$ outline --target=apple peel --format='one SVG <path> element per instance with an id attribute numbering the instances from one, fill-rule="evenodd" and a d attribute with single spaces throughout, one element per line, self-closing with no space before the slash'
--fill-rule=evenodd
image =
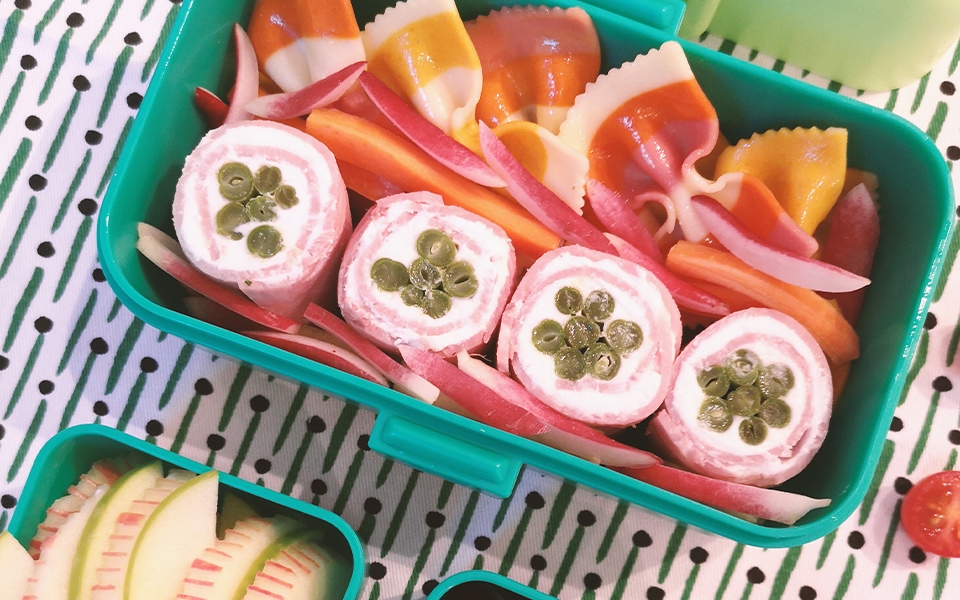
<path id="1" fill-rule="evenodd" d="M 694 196 L 691 202 L 700 220 L 715 238 L 735 256 L 751 267 L 787 283 L 820 292 L 846 292 L 859 289 L 869 284 L 869 279 L 833 265 L 773 246 L 740 224 L 719 202 L 706 196 Z"/>
<path id="2" fill-rule="evenodd" d="M 227 124 L 250 119 L 251 115 L 244 107 L 257 97 L 259 89 L 259 74 L 256 53 L 248 36 L 241 26 L 234 24 L 234 40 L 236 52 L 236 74 L 233 92 L 228 111 L 224 118 L 224 123 Z"/>
<path id="3" fill-rule="evenodd" d="M 242 334 L 270 345 L 290 352 L 325 365 L 384 386 L 389 386 L 389 382 L 378 370 L 356 354 L 333 344 L 307 336 L 268 331 L 254 331 L 241 332 Z"/>
<path id="4" fill-rule="evenodd" d="M 330 105 L 340 99 L 357 80 L 366 65 L 366 61 L 358 61 L 297 91 L 265 95 L 255 99 L 245 105 L 245 110 L 252 115 L 273 120 L 279 120 L 300 117 L 310 113 L 314 109 Z"/>
<path id="5" fill-rule="evenodd" d="M 228 105 L 214 93 L 207 89 L 199 86 L 195 88 L 194 100 L 197 107 L 211 128 L 222 126 L 229 110 Z"/>
<path id="6" fill-rule="evenodd" d="M 843 195 L 834 207 L 829 218 L 829 230 L 823 245 L 821 257 L 823 261 L 862 276 L 869 276 L 872 266 L 875 252 L 879 242 L 880 226 L 877 206 L 868 188 L 863 184 L 859 184 Z M 825 296 L 836 300 L 845 318 L 852 323 L 856 323 L 863 300 L 864 290 L 840 294 L 825 294 Z"/>

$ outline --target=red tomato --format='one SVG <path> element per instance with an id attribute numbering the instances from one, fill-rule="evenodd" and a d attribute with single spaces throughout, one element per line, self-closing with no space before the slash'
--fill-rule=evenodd
<path id="1" fill-rule="evenodd" d="M 905 496 L 901 506 L 900 517 L 901 524 L 908 537 L 920 548 L 926 552 L 945 557 L 960 557 L 960 471 L 943 471 L 925 477 L 912 487 Z"/>

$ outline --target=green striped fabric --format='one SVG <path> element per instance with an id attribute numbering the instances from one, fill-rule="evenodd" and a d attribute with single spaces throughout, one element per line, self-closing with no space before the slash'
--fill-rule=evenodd
<path id="1" fill-rule="evenodd" d="M 0 528 L 10 521 L 33 459 L 45 440 L 68 426 L 99 421 L 206 464 L 342 514 L 367 546 L 368 569 L 360 597 L 366 600 L 421 598 L 444 578 L 469 569 L 486 569 L 563 599 L 729 599 L 956 598 L 960 585 L 960 562 L 925 555 L 909 543 L 897 524 L 902 495 L 921 475 L 956 466 L 960 439 L 960 314 L 959 232 L 946 249 L 946 267 L 872 484 L 860 509 L 825 538 L 801 547 L 763 551 L 696 530 L 545 473 L 526 469 L 512 497 L 499 500 L 415 471 L 369 451 L 367 442 L 375 416 L 369 411 L 207 351 L 145 325 L 118 302 L 98 267 L 93 231 L 105 189 L 179 6 L 177 0 L 5 0 L 0 6 L 0 88 L 7 94 L 0 105 Z M 960 44 L 928 75 L 913 85 L 888 93 L 864 94 L 707 35 L 701 44 L 904 116 L 931 135 L 951 166 L 960 159 Z"/>

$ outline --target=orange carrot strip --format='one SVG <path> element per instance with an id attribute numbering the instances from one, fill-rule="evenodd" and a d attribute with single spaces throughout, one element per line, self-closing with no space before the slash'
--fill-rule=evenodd
<path id="1" fill-rule="evenodd" d="M 379 175 L 406 192 L 426 190 L 441 195 L 446 203 L 466 209 L 499 225 L 511 239 L 518 253 L 535 259 L 547 251 L 559 246 L 562 240 L 515 202 L 468 180 L 445 167 L 407 140 L 391 133 L 364 119 L 333 109 L 319 109 L 312 112 L 307 121 L 307 131 L 327 146 L 338 159 Z"/>
<path id="2" fill-rule="evenodd" d="M 847 362 L 859 356 L 859 341 L 856 332 L 832 303 L 810 290 L 782 282 L 747 265 L 730 253 L 707 246 L 680 241 L 668 253 L 666 261 L 667 268 L 682 276 L 695 278 L 725 286 L 759 302 L 771 309 L 778 310 L 794 318 L 806 328 L 817 341 L 828 358 L 835 363 Z"/>

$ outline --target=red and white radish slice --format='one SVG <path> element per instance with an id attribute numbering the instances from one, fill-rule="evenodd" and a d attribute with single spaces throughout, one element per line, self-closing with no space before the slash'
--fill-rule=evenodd
<path id="1" fill-rule="evenodd" d="M 392 382 L 402 391 L 429 404 L 435 403 L 440 392 L 435 385 L 393 359 L 335 315 L 319 306 L 311 304 L 303 315 L 306 319 L 339 339 L 358 355 L 366 360 L 380 371 L 382 375 Z"/>
<path id="2" fill-rule="evenodd" d="M 365 67 L 366 62 L 360 61 L 346 67 L 297 91 L 272 94 L 258 97 L 246 105 L 246 111 L 255 116 L 273 120 L 281 120 L 306 115 L 316 108 L 327 106 L 339 100 L 356 81 Z"/>
<path id="3" fill-rule="evenodd" d="M 745 263 L 781 281 L 816 291 L 833 292 L 845 292 L 859 289 L 869 284 L 869 279 L 833 265 L 772 246 L 742 225 L 717 201 L 706 196 L 694 196 L 691 202 L 702 223 L 721 244 Z"/>
<path id="4" fill-rule="evenodd" d="M 234 40 L 236 55 L 236 75 L 232 95 L 227 113 L 224 118 L 224 124 L 234 123 L 250 119 L 252 115 L 245 109 L 248 103 L 257 98 L 259 87 L 259 72 L 256 54 L 249 38 L 243 28 L 235 23 L 234 28 Z"/>
<path id="5" fill-rule="evenodd" d="M 649 423 L 646 434 L 664 456 L 697 473 L 722 480 L 765 487 L 776 485 L 794 476 L 807 466 L 820 447 L 826 435 L 832 410 L 833 390 L 831 374 L 825 355 L 811 335 L 795 320 L 780 312 L 763 308 L 749 308 L 720 319 L 698 334 L 684 349 L 676 361 L 672 382 L 662 408 Z M 726 429 L 710 427 L 703 412 L 707 394 L 698 382 L 698 374 L 716 365 L 723 365 L 738 349 L 756 353 L 763 366 L 784 365 L 792 372 L 793 384 L 780 398 L 789 411 L 789 418 L 778 426 L 764 422 L 758 425 L 766 433 L 749 443 L 740 437 L 740 427 L 751 418 L 732 411 Z"/>
<path id="6" fill-rule="evenodd" d="M 525 437 L 546 433 L 549 429 L 547 425 L 528 411 L 506 400 L 490 389 L 468 375 L 436 353 L 401 344 L 399 349 L 406 364 L 415 372 L 429 381 L 454 402 L 483 423 L 510 433 Z"/>
<path id="7" fill-rule="evenodd" d="M 287 333 L 296 333 L 300 327 L 300 323 L 262 308 L 237 291 L 224 287 L 196 269 L 183 255 L 176 241 L 160 230 L 146 223 L 139 223 L 137 249 L 150 261 L 185 286 L 235 313 L 267 328 Z"/>
<path id="8" fill-rule="evenodd" d="M 215 128 L 221 126 L 224 122 L 228 112 L 229 108 L 227 104 L 212 92 L 202 87 L 196 87 L 194 97 L 195 104 L 211 128 Z"/>
<path id="9" fill-rule="evenodd" d="M 829 228 L 820 258 L 825 262 L 864 277 L 869 276 L 872 267 L 874 255 L 879 242 L 880 226 L 877 206 L 865 184 L 859 184 L 853 188 L 839 200 L 832 210 L 829 219 Z M 824 294 L 827 298 L 835 298 L 845 318 L 851 323 L 855 323 L 859 314 L 865 290 L 861 289 L 851 292 L 836 294 Z"/>
<path id="10" fill-rule="evenodd" d="M 532 395 L 518 382 L 501 372 L 464 352 L 457 354 L 457 366 L 465 373 L 496 393 L 499 397 L 524 409 L 549 426 L 549 430 L 532 438 L 545 444 L 593 462 L 612 467 L 644 467 L 662 462 L 655 455 L 618 442 L 594 429 L 551 408 Z"/>
<path id="11" fill-rule="evenodd" d="M 377 369 L 355 354 L 338 346 L 306 336 L 267 331 L 246 331 L 242 334 L 257 340 L 315 361 L 325 365 L 385 386 L 389 385 L 388 381 Z"/>
<path id="12" fill-rule="evenodd" d="M 655 465 L 648 468 L 636 469 L 617 469 L 623 473 L 641 481 L 700 503 L 725 511 L 789 525 L 793 525 L 811 510 L 828 506 L 830 499 L 815 499 L 800 494 L 723 481 L 664 465 Z"/>
<path id="13" fill-rule="evenodd" d="M 482 351 L 490 342 L 515 282 L 516 258 L 512 243 L 503 230 L 491 222 L 459 207 L 445 205 L 441 196 L 428 192 L 412 192 L 381 199 L 366 213 L 349 242 L 340 269 L 338 291 L 338 304 L 345 320 L 355 329 L 388 352 L 396 352 L 397 345 L 406 344 L 438 352 L 448 358 L 462 350 L 473 352 Z M 401 289 L 383 289 L 372 275 L 375 266 L 385 258 L 400 264 L 412 278 L 415 264 L 424 262 L 417 250 L 420 235 L 432 230 L 439 231 L 453 244 L 452 267 L 468 265 L 475 288 L 470 294 L 456 292 L 444 283 L 434 287 L 449 298 L 448 309 L 442 314 L 431 313 L 425 304 L 411 304 L 404 300 Z M 435 266 L 438 278 L 448 271 L 448 266 Z"/>
<path id="14" fill-rule="evenodd" d="M 360 84 L 375 105 L 405 136 L 432 157 L 455 172 L 476 183 L 490 187 L 504 187 L 504 182 L 474 152 L 450 136 L 415 110 L 403 99 L 372 73 L 364 72 L 359 75 Z"/>
<path id="15" fill-rule="evenodd" d="M 660 406 L 672 376 L 673 362 L 680 348 L 681 325 L 679 311 L 668 290 L 649 270 L 619 257 L 578 246 L 566 246 L 546 253 L 532 265 L 523 278 L 503 314 L 497 350 L 497 366 L 501 371 L 512 374 L 538 399 L 567 416 L 607 430 L 622 428 L 642 421 Z M 637 326 L 642 333 L 642 340 L 632 346 L 619 344 L 620 366 L 598 376 L 585 372 L 579 377 L 566 377 L 557 371 L 554 354 L 562 350 L 576 363 L 577 357 L 567 351 L 568 334 L 550 337 L 560 345 L 551 353 L 538 349 L 534 331 L 550 321 L 565 329 L 580 312 L 565 314 L 557 307 L 557 294 L 567 288 L 573 288 L 585 299 L 596 293 L 610 295 L 612 309 L 601 320 L 605 328 L 615 321 L 622 321 L 620 331 Z M 596 369 L 606 369 L 607 359 L 601 359 Z M 609 343 L 605 336 L 596 342 Z"/>
<path id="16" fill-rule="evenodd" d="M 347 191 L 331 151 L 312 136 L 287 125 L 265 120 L 251 120 L 220 127 L 207 133 L 187 158 L 176 188 L 173 206 L 174 227 L 184 254 L 197 269 L 214 279 L 240 291 L 255 303 L 272 312 L 298 320 L 309 302 L 334 304 L 337 266 L 352 228 Z M 228 198 L 221 186 L 221 169 L 247 169 L 245 177 L 224 172 L 233 181 L 250 183 L 261 169 L 274 170 L 276 187 L 262 191 L 248 187 L 226 188 L 229 195 L 248 193 L 247 197 Z"/>

